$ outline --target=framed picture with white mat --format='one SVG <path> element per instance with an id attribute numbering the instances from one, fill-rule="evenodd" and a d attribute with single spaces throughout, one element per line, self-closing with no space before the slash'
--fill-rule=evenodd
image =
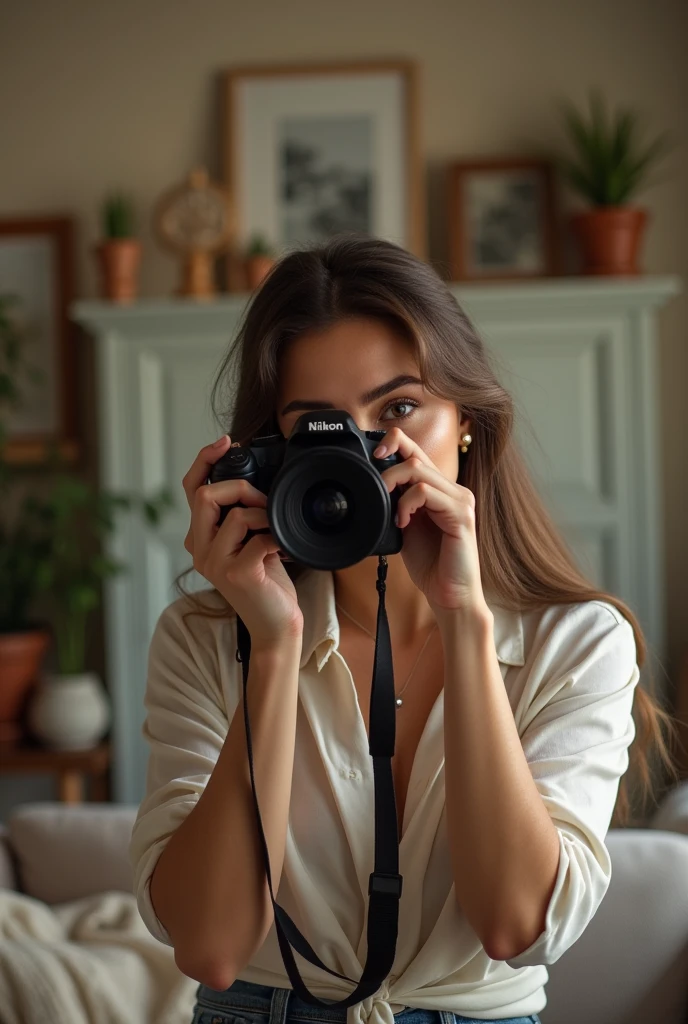
<path id="1" fill-rule="evenodd" d="M 338 233 L 360 232 L 394 241 L 423 259 L 425 255 L 425 214 L 421 180 L 418 111 L 418 68 L 412 60 L 390 60 L 377 62 L 249 67 L 229 69 L 225 74 L 223 129 L 224 181 L 231 195 L 238 220 L 228 264 L 227 283 L 229 291 L 243 290 L 242 256 L 252 238 L 259 235 L 268 242 L 277 257 L 293 249 L 319 244 Z"/>

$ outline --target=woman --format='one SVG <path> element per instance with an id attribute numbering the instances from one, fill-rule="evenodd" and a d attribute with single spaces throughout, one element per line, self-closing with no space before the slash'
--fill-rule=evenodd
<path id="1" fill-rule="evenodd" d="M 636 617 L 621 600 L 596 590 L 580 573 L 538 498 L 512 439 L 512 400 L 495 378 L 480 339 L 446 286 L 430 267 L 390 242 L 343 235 L 318 248 L 289 254 L 276 265 L 254 298 L 215 384 L 214 403 L 237 350 L 241 360 L 229 434 L 201 450 L 182 482 L 192 511 L 185 547 L 212 588 L 204 596 L 184 594 L 162 613 L 151 642 L 144 734 L 151 745 L 147 786 L 130 845 L 139 908 L 151 933 L 174 948 L 179 969 L 198 981 L 195 1024 L 235 1020 L 289 1024 L 296 1020 L 420 1024 L 487 1021 L 535 1022 L 546 1001 L 547 970 L 583 932 L 605 894 L 612 871 L 604 840 L 616 804 L 620 821 L 629 808 L 622 786 L 635 729 L 633 702 L 644 725 L 633 753 L 644 772 L 650 740 L 671 768 L 659 725 L 670 718 L 637 684 L 646 649 Z M 377 555 L 331 573 L 286 561 L 268 527 L 266 495 L 245 481 L 206 482 L 211 466 L 234 444 L 273 432 L 287 437 L 304 410 L 346 409 L 361 430 L 385 430 L 384 446 L 404 458 L 381 474 L 390 493 L 398 488 L 402 551 L 388 557 L 386 600 L 398 702 L 393 766 L 403 882 L 395 965 L 376 995 L 348 1008 L 318 1007 L 295 997 L 277 940 L 248 771 L 235 611 L 252 636 L 247 695 L 256 786 L 276 898 L 330 969 L 358 981 L 366 960 L 367 888 L 374 850 L 374 790 L 368 724 L 377 606 Z M 330 1004 L 347 998 L 353 986 L 299 958 L 298 968 L 309 991 Z M 239 503 L 225 519 L 218 529 L 220 506 Z"/>

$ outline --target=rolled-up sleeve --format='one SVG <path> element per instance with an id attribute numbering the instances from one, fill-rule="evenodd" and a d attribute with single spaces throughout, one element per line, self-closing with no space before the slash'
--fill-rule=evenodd
<path id="1" fill-rule="evenodd" d="M 612 817 L 621 777 L 629 766 L 628 749 L 636 734 L 632 706 L 639 673 L 634 633 L 630 623 L 613 606 L 599 600 L 573 605 L 538 643 L 529 658 L 530 668 L 528 687 L 532 698 L 520 732 L 522 745 L 533 778 L 558 833 L 560 857 L 554 886 L 547 909 L 544 930 L 528 948 L 505 962 L 514 968 L 553 963 L 579 938 L 598 909 L 611 879 L 611 860 L 604 841 Z"/>
<path id="2" fill-rule="evenodd" d="M 150 880 L 156 863 L 171 836 L 196 804 L 219 757 L 228 729 L 228 722 L 213 652 L 212 634 L 209 629 L 205 644 L 191 634 L 182 619 L 182 611 L 189 609 L 185 598 L 165 608 L 157 623 L 149 647 L 147 681 L 144 702 L 146 714 L 141 732 L 149 746 L 145 796 L 139 807 L 130 839 L 129 856 L 133 871 L 134 889 L 140 914 L 150 933 L 165 945 L 174 946 L 169 933 L 157 916 L 150 896 Z"/>

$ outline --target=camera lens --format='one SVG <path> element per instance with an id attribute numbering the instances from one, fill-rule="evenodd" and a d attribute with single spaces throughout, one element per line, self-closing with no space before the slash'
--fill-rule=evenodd
<path id="1" fill-rule="evenodd" d="M 339 528 L 352 513 L 352 502 L 350 496 L 344 493 L 340 485 L 333 481 L 325 481 L 309 488 L 304 495 L 302 505 L 304 517 L 312 529 L 323 532 Z"/>
<path id="2" fill-rule="evenodd" d="M 379 473 L 363 456 L 342 447 L 324 445 L 309 449 L 303 454 L 286 462 L 276 476 L 268 495 L 268 519 L 275 539 L 294 561 L 320 569 L 337 569 L 353 565 L 376 550 L 391 519 L 391 497 Z"/>

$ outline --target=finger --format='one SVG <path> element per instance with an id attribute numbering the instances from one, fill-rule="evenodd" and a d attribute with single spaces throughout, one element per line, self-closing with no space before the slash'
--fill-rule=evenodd
<path id="1" fill-rule="evenodd" d="M 239 500 L 245 505 L 267 507 L 267 495 L 244 478 L 233 478 L 235 479 L 222 480 L 211 483 L 203 483 L 195 491 L 204 491 L 204 499 L 215 502 L 218 506 L 235 504 Z"/>
<path id="2" fill-rule="evenodd" d="M 422 448 L 414 441 L 399 427 L 392 427 L 385 435 L 380 443 L 385 446 L 386 450 L 382 457 L 386 457 L 395 452 L 399 452 L 405 460 L 414 456 L 427 465 L 433 466 L 434 464 Z"/>
<path id="3" fill-rule="evenodd" d="M 197 491 L 198 496 L 194 505 L 191 522 L 194 565 L 204 565 L 210 556 L 224 558 L 234 552 L 241 542 L 249 528 L 264 528 L 267 524 L 267 513 L 265 509 L 253 507 L 246 508 L 240 507 L 230 509 L 221 526 L 217 528 L 217 521 L 219 517 L 219 506 L 214 502 L 209 501 L 203 496 L 204 487 Z M 214 542 L 222 535 L 217 546 Z M 210 550 L 215 544 L 214 551 Z"/>
<path id="4" fill-rule="evenodd" d="M 238 502 L 245 506 L 266 508 L 267 502 L 267 496 L 256 488 L 245 479 L 239 479 L 199 485 L 194 492 L 192 507 L 192 526 L 195 519 L 203 532 L 207 534 L 211 526 L 216 524 L 219 519 L 221 506 L 234 505 Z"/>
<path id="5" fill-rule="evenodd" d="M 206 481 L 210 469 L 227 450 L 231 442 L 230 436 L 226 434 L 216 442 L 203 447 L 182 480 L 182 484 L 190 507 L 193 507 L 194 495 L 197 488 Z"/>
<path id="6" fill-rule="evenodd" d="M 279 544 L 271 534 L 258 534 L 250 539 L 231 562 L 231 568 L 228 568 L 228 575 L 235 572 L 243 577 L 248 573 L 255 573 L 261 566 L 266 556 L 277 553 L 279 549 Z"/>
<path id="7" fill-rule="evenodd" d="M 267 508 L 267 496 L 244 479 L 236 480 L 220 481 L 210 484 L 203 484 L 197 488 L 193 498 L 193 509 L 197 502 L 207 503 L 215 508 L 213 522 L 217 523 L 222 505 L 232 505 L 239 501 L 246 506 Z M 193 537 L 193 525 L 190 525 L 184 541 L 184 547 L 192 556 L 194 552 Z"/>
<path id="8" fill-rule="evenodd" d="M 457 484 L 450 481 L 432 465 L 427 464 L 414 455 L 404 461 L 393 466 L 383 472 L 381 477 L 390 492 L 396 487 L 410 483 L 414 484 L 423 481 L 429 483 L 449 496 L 457 496 Z"/>
<path id="9" fill-rule="evenodd" d="M 414 513 L 423 508 L 429 513 L 436 513 L 442 515 L 453 515 L 456 511 L 456 503 L 451 501 L 449 497 L 432 485 L 423 481 L 415 484 L 402 495 L 396 508 L 396 524 L 402 528 L 407 525 Z"/>
<path id="10" fill-rule="evenodd" d="M 474 528 L 475 518 L 473 506 L 468 503 L 457 502 L 456 498 L 448 495 L 426 482 L 420 482 L 412 487 L 401 497 L 397 506 L 397 525 L 401 528 L 409 524 L 412 514 L 423 508 L 433 521 L 447 532 L 457 527 Z"/>
<path id="11" fill-rule="evenodd" d="M 228 558 L 236 556 L 245 546 L 243 542 L 248 530 L 269 530 L 269 523 L 266 509 L 253 507 L 246 508 L 238 507 L 230 510 L 222 523 L 217 529 L 215 540 L 215 546 L 222 554 L 217 556 Z"/>

